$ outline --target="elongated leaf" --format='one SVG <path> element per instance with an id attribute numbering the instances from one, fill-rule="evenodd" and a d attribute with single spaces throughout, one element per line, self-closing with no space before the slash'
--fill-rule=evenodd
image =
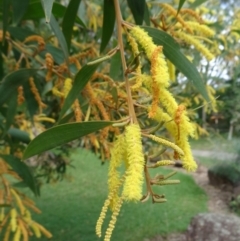
<path id="1" fill-rule="evenodd" d="M 2 39 L 4 40 L 2 40 L 4 43 L 5 38 L 5 34 L 7 30 L 8 26 L 8 22 L 9 14 L 10 3 L 9 0 L 3 0 L 3 8 L 2 19 L 3 31 L 3 35 Z"/>
<path id="2" fill-rule="evenodd" d="M 21 20 L 25 13 L 28 7 L 29 1 L 30 0 L 20 0 L 22 1 L 16 0 L 12 0 L 12 4 L 13 18 L 13 22 L 16 24 L 18 24 L 20 20 Z"/>
<path id="3" fill-rule="evenodd" d="M 186 0 L 179 0 L 179 3 L 177 12 L 178 14 L 181 9 L 185 1 Z"/>
<path id="4" fill-rule="evenodd" d="M 129 7 L 133 15 L 135 21 L 137 25 L 142 25 L 144 18 L 145 2 L 145 0 L 127 0 Z"/>
<path id="5" fill-rule="evenodd" d="M 104 52 L 103 51 L 107 45 L 113 33 L 115 22 L 115 11 L 114 4 L 113 0 L 104 0 L 103 17 L 102 37 L 101 40 L 100 52 Z"/>
<path id="6" fill-rule="evenodd" d="M 70 119 L 74 117 L 74 112 L 73 111 L 63 117 L 58 123 L 60 126 L 60 124 L 64 124 L 68 122 L 69 122 Z"/>
<path id="7" fill-rule="evenodd" d="M 68 48 L 65 38 L 62 31 L 61 30 L 59 25 L 54 16 L 52 15 L 51 17 L 50 24 L 53 31 L 54 32 L 63 51 L 64 55 L 67 61 L 69 55 Z"/>
<path id="8" fill-rule="evenodd" d="M 123 70 L 122 71 L 121 58 L 120 52 L 117 52 L 111 59 L 110 68 L 110 72 L 109 74 L 112 79 L 117 80 L 119 79 L 122 74 Z"/>
<path id="9" fill-rule="evenodd" d="M 80 92 L 85 86 L 93 74 L 96 70 L 99 65 L 99 63 L 97 63 L 93 65 L 86 65 L 82 67 L 75 77 L 75 79 L 72 88 L 69 93 L 67 97 L 64 102 L 62 109 L 59 116 L 59 120 L 60 120 L 67 110 L 70 108 L 74 101 L 76 99 Z"/>
<path id="10" fill-rule="evenodd" d="M 0 155 L 0 157 L 4 159 L 12 168 L 22 179 L 25 184 L 31 189 L 36 196 L 39 196 L 40 194 L 39 185 L 37 185 L 37 183 L 32 173 L 27 165 L 19 159 L 11 155 Z"/>
<path id="11" fill-rule="evenodd" d="M 13 94 L 12 95 L 12 96 L 9 101 L 8 106 L 6 117 L 6 122 L 4 132 L 5 130 L 5 134 L 6 133 L 12 124 L 12 123 L 14 119 L 15 113 L 16 115 L 17 105 L 17 91 L 15 90 Z"/>
<path id="12" fill-rule="evenodd" d="M 8 134 L 13 138 L 27 144 L 31 141 L 29 134 L 26 132 L 16 128 L 11 128 L 8 130 Z"/>
<path id="13" fill-rule="evenodd" d="M 91 133 L 108 126 L 112 124 L 112 122 L 100 121 L 96 122 L 92 122 L 70 123 L 56 126 L 51 128 L 40 134 L 34 139 L 32 140 L 25 151 L 23 156 L 23 160 L 27 159 L 30 157 L 51 149 L 58 146 L 69 142 Z"/>
<path id="14" fill-rule="evenodd" d="M 144 18 L 144 20 L 147 26 L 150 26 L 150 15 L 149 10 L 147 4 L 148 3 L 145 3 Z"/>
<path id="15" fill-rule="evenodd" d="M 42 5 L 40 0 L 38 1 L 29 3 L 28 8 L 24 16 L 23 15 L 23 19 L 40 19 L 45 17 L 45 14 L 43 8 L 42 10 Z M 59 3 L 55 2 L 53 4 L 52 11 L 53 15 L 57 18 L 63 18 L 67 8 Z M 75 22 L 80 25 L 84 28 L 86 28 L 86 27 L 82 20 L 77 16 L 76 17 Z"/>
<path id="16" fill-rule="evenodd" d="M 81 0 L 72 0 L 70 1 L 64 16 L 62 24 L 62 30 L 66 40 L 68 48 L 69 51 L 70 49 L 71 44 L 71 40 L 73 29 L 73 28 L 77 14 L 78 10 Z"/>
<path id="17" fill-rule="evenodd" d="M 26 81 L 33 75 L 37 72 L 37 69 L 21 69 L 11 73 L 4 77 L 4 78 L 1 85 L 0 86 L 0 107 L 7 99 L 11 98 L 11 97 L 15 90 L 16 92 L 17 87 L 21 85 Z"/>
<path id="18" fill-rule="evenodd" d="M 180 47 L 176 41 L 168 34 L 163 31 L 149 27 L 142 27 L 152 38 L 155 44 L 164 46 L 163 47 L 163 52 L 166 57 L 185 75 L 188 79 L 192 80 L 194 85 L 201 95 L 208 101 L 209 101 L 209 99 L 205 86 L 201 77 L 198 71 L 194 65 L 181 53 L 180 48 Z"/>
<path id="19" fill-rule="evenodd" d="M 47 23 L 49 23 L 51 18 L 52 10 L 52 8 L 54 0 L 41 0 L 45 15 L 45 19 Z"/>
<path id="20" fill-rule="evenodd" d="M 26 37 L 31 36 L 29 35 L 33 35 L 37 34 L 29 29 L 25 29 L 21 27 L 17 27 L 9 26 L 8 31 L 9 32 L 11 36 L 20 41 L 24 41 Z"/>

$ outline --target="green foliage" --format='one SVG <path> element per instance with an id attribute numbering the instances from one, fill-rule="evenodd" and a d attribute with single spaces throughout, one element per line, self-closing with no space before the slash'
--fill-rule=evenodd
<path id="1" fill-rule="evenodd" d="M 101 41 L 100 52 L 103 52 L 111 38 L 113 33 L 115 22 L 115 10 L 113 0 L 104 0 L 103 13 L 103 21 L 102 34 Z"/>
<path id="2" fill-rule="evenodd" d="M 144 19 L 145 5 L 145 0 L 127 0 L 129 7 L 130 8 L 133 15 L 135 21 L 137 25 L 142 25 Z"/>
<path id="3" fill-rule="evenodd" d="M 51 149 L 57 146 L 62 145 L 74 140 L 82 137 L 105 127 L 109 126 L 113 122 L 99 122 L 95 121 L 97 122 L 91 122 L 73 123 L 58 125 L 54 127 L 50 128 L 44 132 L 38 135 L 28 146 L 25 152 L 24 151 L 23 160 L 29 159 L 28 158 L 38 154 Z"/>
<path id="4" fill-rule="evenodd" d="M 239 215 L 240 217 L 240 195 L 238 195 L 235 199 L 234 197 L 234 201 L 233 199 L 229 204 L 230 207 L 232 211 Z"/>
<path id="5" fill-rule="evenodd" d="M 73 30 L 74 25 L 77 14 L 77 13 L 81 0 L 71 0 L 69 3 L 69 4 L 64 15 L 64 16 L 62 24 L 62 31 L 64 35 L 68 46 L 68 50 L 70 50 L 71 44 L 71 42 Z"/>
<path id="6" fill-rule="evenodd" d="M 236 162 L 230 161 L 225 161 L 213 166 L 209 169 L 210 171 L 218 176 L 222 177 L 227 180 L 231 182 L 234 186 L 235 185 L 240 182 L 240 166 Z"/>
<path id="7" fill-rule="evenodd" d="M 20 177 L 25 184 L 31 189 L 36 196 L 38 196 L 40 195 L 40 191 L 39 186 L 31 171 L 28 166 L 19 159 L 11 155 L 0 155 L 0 157 L 4 159 Z"/>

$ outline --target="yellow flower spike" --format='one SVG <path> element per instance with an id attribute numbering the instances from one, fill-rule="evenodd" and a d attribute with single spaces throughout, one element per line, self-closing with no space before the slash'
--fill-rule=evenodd
<path id="1" fill-rule="evenodd" d="M 176 10 L 170 5 L 166 3 L 161 3 L 163 4 L 160 4 L 163 8 L 167 10 L 173 17 L 175 17 L 178 22 L 190 33 L 192 33 L 192 31 L 184 20 L 180 15 L 180 14 L 177 13 L 177 10 Z"/>
<path id="2" fill-rule="evenodd" d="M 160 88 L 159 101 L 160 102 L 162 106 L 164 106 L 167 112 L 170 116 L 173 116 L 178 106 L 176 101 L 172 94 L 165 88 Z M 149 89 L 153 88 L 152 87 L 152 84 L 151 77 L 143 76 L 144 85 Z M 156 110 L 155 116 L 154 114 L 151 118 L 154 118 L 157 113 L 158 107 Z"/>
<path id="3" fill-rule="evenodd" d="M 19 86 L 17 89 L 18 93 L 17 100 L 18 105 L 20 105 L 25 101 L 23 89 L 23 86 Z"/>
<path id="4" fill-rule="evenodd" d="M 14 235 L 13 241 L 20 241 L 21 235 L 21 230 L 20 226 L 18 226 L 16 231 Z"/>
<path id="5" fill-rule="evenodd" d="M 160 166 L 164 166 L 175 165 L 175 161 L 169 160 L 162 160 L 160 161 L 159 161 L 152 165 L 146 166 L 149 168 L 155 168 Z"/>
<path id="6" fill-rule="evenodd" d="M 64 94 L 58 90 L 56 86 L 55 85 L 52 89 L 53 96 L 54 95 L 58 97 L 63 98 L 64 98 Z"/>
<path id="7" fill-rule="evenodd" d="M 203 24 L 199 24 L 198 22 L 188 21 L 187 22 L 187 23 L 195 32 L 200 34 L 206 37 L 213 37 L 215 34 L 215 32 L 207 26 Z"/>
<path id="8" fill-rule="evenodd" d="M 20 229 L 21 229 L 21 232 L 23 237 L 23 241 L 28 241 L 28 232 L 26 228 L 22 219 L 19 219 L 18 221 Z"/>
<path id="9" fill-rule="evenodd" d="M 31 91 L 33 94 L 39 106 L 40 112 L 42 112 L 42 108 L 46 108 L 47 107 L 42 101 L 41 97 L 37 88 L 34 82 L 34 81 L 33 77 L 30 77 L 29 79 L 29 83 Z"/>
<path id="10" fill-rule="evenodd" d="M 16 231 L 17 227 L 17 212 L 15 208 L 13 208 L 10 210 L 10 214 L 11 220 L 10 221 L 11 227 L 11 231 L 14 232 Z"/>
<path id="11" fill-rule="evenodd" d="M 109 193 L 115 193 L 115 195 L 113 195 L 110 206 L 114 209 L 115 198 L 119 199 L 118 198 L 118 194 L 116 188 L 117 190 L 121 181 L 119 172 L 117 169 L 121 164 L 123 161 L 125 149 L 124 146 L 126 145 L 124 144 L 125 140 L 124 135 L 119 135 L 116 140 L 115 140 L 113 149 L 111 151 L 111 158 L 109 166 L 108 175 L 108 185 Z"/>
<path id="12" fill-rule="evenodd" d="M 136 26 L 132 28 L 130 32 L 134 38 L 138 41 L 145 51 L 148 58 L 150 60 L 152 56 L 153 52 L 156 47 L 156 45 L 154 44 L 152 39 L 144 30 L 137 26 Z"/>
<path id="13" fill-rule="evenodd" d="M 41 225 L 39 223 L 35 223 L 35 224 L 39 229 L 42 233 L 43 234 L 48 238 L 52 238 L 52 234 L 46 229 Z"/>
<path id="14" fill-rule="evenodd" d="M 102 225 L 106 216 L 106 215 L 108 208 L 109 204 L 110 206 L 110 199 L 108 199 L 110 198 L 106 199 L 103 206 L 99 217 L 96 225 L 96 235 L 99 237 L 101 237 L 101 231 Z"/>
<path id="15" fill-rule="evenodd" d="M 154 182 L 153 183 L 153 184 L 158 185 L 169 185 L 178 184 L 181 182 L 178 180 L 162 180 L 164 181 Z"/>
<path id="16" fill-rule="evenodd" d="M 43 116 L 38 116 L 40 117 L 36 116 L 38 117 L 34 118 L 34 120 L 39 122 L 44 121 L 52 123 L 55 123 L 56 122 L 55 119 L 49 117 Z"/>
<path id="17" fill-rule="evenodd" d="M 183 167 L 188 171 L 196 171 L 197 167 L 197 165 L 193 158 L 193 156 L 191 150 L 190 145 L 187 139 L 187 138 L 182 136 L 178 142 L 178 145 L 183 149 L 184 153 L 184 157 L 182 159 L 183 163 Z"/>
<path id="18" fill-rule="evenodd" d="M 208 61 L 209 61 L 215 58 L 215 57 L 200 41 L 196 39 L 192 36 L 182 32 L 175 32 L 175 35 L 186 42 L 187 43 L 195 46 L 196 49 L 206 57 Z"/>
<path id="19" fill-rule="evenodd" d="M 66 78 L 68 79 L 65 79 L 63 90 L 64 99 L 65 98 L 66 98 L 72 87 L 72 80 L 70 78 Z"/>
<path id="20" fill-rule="evenodd" d="M 169 147 L 176 151 L 178 154 L 183 156 L 184 154 L 183 150 L 178 146 L 172 142 L 169 141 L 162 138 L 158 137 L 154 135 L 145 135 L 149 138 L 161 144 Z"/>
<path id="21" fill-rule="evenodd" d="M 74 113 L 76 122 L 81 122 L 82 120 L 83 114 L 81 109 L 80 104 L 77 98 L 74 102 L 73 109 L 74 107 Z"/>
<path id="22" fill-rule="evenodd" d="M 111 220 L 107 229 L 104 239 L 104 241 L 110 241 L 111 236 L 114 228 L 115 228 L 115 224 L 117 220 L 117 216 L 118 216 L 123 202 L 122 198 L 120 198 L 114 210 L 113 209 L 113 213 L 111 217 Z"/>
<path id="23" fill-rule="evenodd" d="M 32 229 L 36 237 L 39 238 L 41 237 L 41 233 L 39 228 L 34 221 L 32 221 L 28 223 L 29 225 Z"/>
<path id="24" fill-rule="evenodd" d="M 145 163 L 144 158 L 142 147 L 141 138 L 141 130 L 138 124 L 132 124 L 126 127 L 125 136 L 125 140 L 127 148 L 127 157 L 128 165 L 129 165 L 126 171 L 126 179 L 124 184 L 123 189 L 122 195 L 124 200 L 131 201 L 138 201 L 141 199 L 142 195 L 143 176 L 144 164 Z"/>
<path id="25" fill-rule="evenodd" d="M 203 23 L 203 21 L 201 17 L 201 16 L 198 15 L 198 13 L 191 9 L 181 9 L 180 12 L 182 14 L 186 14 L 192 16 L 194 18 L 201 24 Z"/>
<path id="26" fill-rule="evenodd" d="M 159 46 L 155 48 L 152 54 L 151 61 L 151 66 L 152 84 L 152 90 L 153 100 L 151 109 L 148 115 L 151 118 L 155 116 L 157 109 L 159 101 L 160 88 L 165 84 L 168 83 L 168 76 L 161 76 L 167 71 L 161 71 L 162 69 L 162 64 L 163 64 L 160 58 L 159 57 L 159 52 L 162 52 L 162 46 Z M 161 84 L 160 79 L 163 80 L 164 83 L 162 83 Z"/>
<path id="27" fill-rule="evenodd" d="M 11 188 L 10 190 L 13 195 L 20 210 L 21 215 L 23 215 L 25 210 L 25 208 L 23 204 L 21 199 L 15 190 Z"/>
<path id="28" fill-rule="evenodd" d="M 174 64 L 173 65 L 171 61 L 167 60 L 167 63 L 169 75 L 169 79 L 174 82 L 176 81 L 175 69 L 175 65 Z"/>
<path id="29" fill-rule="evenodd" d="M 149 119 L 150 118 L 152 118 L 156 115 L 157 107 L 158 109 L 159 100 L 160 90 L 156 82 L 153 82 L 152 85 L 152 93 L 153 97 L 152 104 L 151 108 L 148 114 Z"/>

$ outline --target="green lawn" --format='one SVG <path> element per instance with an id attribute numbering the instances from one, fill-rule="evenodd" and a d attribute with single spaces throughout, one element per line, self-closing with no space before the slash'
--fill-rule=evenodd
<path id="1" fill-rule="evenodd" d="M 72 156 L 74 160 L 75 169 L 70 168 L 68 172 L 72 175 L 74 180 L 71 182 L 64 181 L 54 185 L 46 185 L 42 188 L 41 197 L 35 201 L 42 211 L 42 215 L 34 215 L 34 218 L 52 232 L 53 236 L 52 241 L 90 241 L 99 240 L 95 234 L 95 225 L 107 193 L 107 176 L 108 162 L 101 167 L 100 161 L 90 152 L 84 150 L 80 150 L 75 152 Z M 117 224 L 112 237 L 112 241 L 140 241 L 158 234 L 166 234 L 172 232 L 180 232 L 186 230 L 191 218 L 198 213 L 207 211 L 207 198 L 205 194 L 194 182 L 191 176 L 179 173 L 173 177 L 180 180 L 182 184 L 172 186 L 162 187 L 158 187 L 158 193 L 165 193 L 169 202 L 162 204 L 152 204 L 150 201 L 145 203 L 128 203 L 124 204 L 118 218 Z M 39 240 L 43 241 L 47 239 L 43 237 L 39 239 L 30 239 L 35 241 Z M 106 230 L 106 226 L 109 220 L 109 214 L 107 221 L 103 229 Z M 170 170 L 163 169 L 165 173 Z M 152 174 L 159 172 L 159 169 Z"/>
<path id="2" fill-rule="evenodd" d="M 227 137 L 223 135 L 217 134 L 211 134 L 207 137 L 203 137 L 198 139 L 199 140 L 192 139 L 191 142 L 191 148 L 194 149 L 203 150 L 218 151 L 232 153 L 237 153 L 237 151 L 240 151 L 240 139 L 238 138 L 234 138 L 231 140 L 227 140 Z"/>

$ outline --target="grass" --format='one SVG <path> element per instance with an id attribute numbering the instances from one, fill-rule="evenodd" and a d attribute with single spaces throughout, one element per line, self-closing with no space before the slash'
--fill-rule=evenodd
<path id="1" fill-rule="evenodd" d="M 219 161 L 217 161 L 213 158 L 211 157 L 199 157 L 195 158 L 196 161 L 202 165 L 208 168 L 210 168 L 215 165 L 219 163 Z"/>
<path id="2" fill-rule="evenodd" d="M 227 137 L 223 136 L 225 135 L 215 134 L 209 134 L 211 135 L 207 137 L 203 137 L 197 140 L 192 139 L 191 141 L 191 145 L 192 149 L 205 150 L 218 151 L 232 153 L 237 153 L 238 149 L 239 151 L 240 143 L 240 139 L 238 138 L 234 138 L 231 140 L 227 140 Z"/>
<path id="3" fill-rule="evenodd" d="M 223 153 L 219 155 L 223 155 L 224 153 L 228 153 L 235 154 L 240 153 L 240 139 L 238 138 L 234 138 L 230 141 L 224 136 L 223 136 L 219 134 L 212 134 L 208 137 L 201 138 L 197 140 L 191 140 L 191 148 L 196 150 L 205 151 L 210 151 L 208 156 L 207 157 L 197 156 L 196 160 L 203 165 L 209 168 L 219 163 L 220 160 L 216 159 L 217 155 L 211 155 L 211 153 Z M 232 160 L 226 157 L 226 161 Z"/>
<path id="4" fill-rule="evenodd" d="M 91 153 L 84 150 L 79 150 L 72 155 L 76 169 L 68 169 L 75 181 L 70 182 L 64 181 L 54 185 L 45 185 L 42 189 L 41 198 L 36 199 L 37 206 L 42 210 L 42 215 L 34 215 L 35 220 L 39 222 L 52 232 L 53 236 L 53 241 L 88 241 L 103 240 L 103 238 L 98 239 L 95 234 L 95 225 L 98 218 L 104 201 L 107 195 L 107 174 L 108 164 L 101 166 L 99 160 Z M 207 212 L 207 197 L 203 190 L 197 186 L 191 176 L 179 173 L 174 176 L 174 179 L 179 179 L 182 184 L 173 186 L 157 187 L 158 193 L 165 193 L 169 202 L 162 204 L 151 204 L 151 202 L 141 203 L 127 203 L 123 205 L 112 237 L 112 241 L 124 240 L 125 241 L 132 241 L 143 240 L 160 234 L 162 235 L 174 232 L 180 232 L 186 230 L 191 218 L 200 212 Z M 103 233 L 105 232 L 110 216 L 109 214 L 103 228 Z M 43 237 L 39 239 L 32 238 L 33 241 L 43 241 L 48 240 Z M 170 170 L 163 169 L 164 174 Z M 153 175 L 157 173 L 157 171 L 153 171 Z"/>

